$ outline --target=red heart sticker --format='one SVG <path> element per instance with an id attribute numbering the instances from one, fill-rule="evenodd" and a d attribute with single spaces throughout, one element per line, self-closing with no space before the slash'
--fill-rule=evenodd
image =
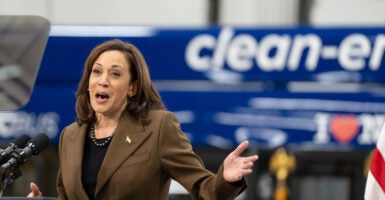
<path id="1" fill-rule="evenodd" d="M 347 115 L 338 114 L 333 116 L 330 123 L 330 130 L 333 137 L 340 143 L 345 144 L 350 142 L 358 133 L 360 125 L 357 116 L 352 114 L 348 115 Z"/>

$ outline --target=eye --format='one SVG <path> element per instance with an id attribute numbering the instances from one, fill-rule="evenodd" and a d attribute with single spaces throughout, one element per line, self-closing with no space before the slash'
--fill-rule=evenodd
<path id="1" fill-rule="evenodd" d="M 94 74 L 100 74 L 101 72 L 101 71 L 97 69 L 93 69 L 92 72 Z"/>
<path id="2" fill-rule="evenodd" d="M 114 77 L 120 77 L 120 73 L 118 72 L 113 72 L 110 74 Z"/>

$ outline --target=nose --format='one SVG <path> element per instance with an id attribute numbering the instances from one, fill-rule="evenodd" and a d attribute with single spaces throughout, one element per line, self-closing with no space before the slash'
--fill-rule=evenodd
<path id="1" fill-rule="evenodd" d="M 107 73 L 103 73 L 99 78 L 98 83 L 98 85 L 104 87 L 108 87 L 109 83 L 108 75 Z"/>

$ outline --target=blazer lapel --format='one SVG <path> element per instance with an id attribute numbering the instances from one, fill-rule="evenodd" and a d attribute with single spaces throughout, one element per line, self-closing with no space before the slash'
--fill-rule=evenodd
<path id="1" fill-rule="evenodd" d="M 77 191 L 76 194 L 77 195 L 79 199 L 88 199 L 87 195 L 83 188 L 82 183 L 81 176 L 83 155 L 85 139 L 85 135 L 87 130 L 87 125 L 83 124 L 79 129 L 75 130 L 75 133 L 71 135 L 70 142 L 72 143 L 67 143 L 66 145 L 70 146 L 70 148 L 66 147 L 69 151 L 67 156 L 71 156 L 65 160 L 72 160 L 68 164 L 64 163 L 62 163 L 63 166 L 67 166 L 70 173 L 74 180 L 70 181 L 71 185 L 66 185 L 66 187 L 71 187 L 73 188 L 69 191 Z"/>
<path id="2" fill-rule="evenodd" d="M 117 128 L 113 137 L 98 174 L 98 178 L 95 193 L 96 197 L 100 191 L 109 179 L 113 174 L 121 165 L 145 140 L 152 132 L 145 132 L 142 124 L 138 121 L 127 115 L 122 115 Z"/>

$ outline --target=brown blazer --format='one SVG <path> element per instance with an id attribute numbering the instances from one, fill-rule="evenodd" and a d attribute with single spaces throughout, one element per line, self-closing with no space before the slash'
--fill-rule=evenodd
<path id="1" fill-rule="evenodd" d="M 239 187 L 226 182 L 223 177 L 223 167 L 221 166 L 217 174 L 212 173 L 204 168 L 202 161 L 193 151 L 189 140 L 181 130 L 179 122 L 171 112 L 165 111 L 151 111 L 149 115 L 150 123 L 144 126 L 138 121 L 127 115 L 122 115 L 115 133 L 112 139 L 98 174 L 95 195 L 95 199 L 99 200 L 104 199 L 122 199 L 147 200 L 145 199 L 164 200 L 168 199 L 171 178 L 177 181 L 187 189 L 193 199 L 218 199 L 222 200 L 235 198 L 246 186 L 245 182 Z M 75 122 L 63 129 L 60 137 L 59 146 L 60 167 L 58 172 L 57 185 L 58 199 L 84 200 L 88 198 L 83 188 L 81 178 L 83 154 L 83 148 L 88 128 L 86 124 L 79 126 Z"/>

